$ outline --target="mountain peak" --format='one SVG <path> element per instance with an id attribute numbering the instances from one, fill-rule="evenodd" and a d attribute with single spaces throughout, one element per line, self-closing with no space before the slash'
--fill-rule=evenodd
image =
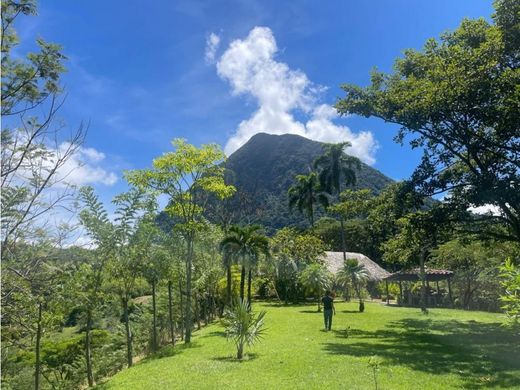
<path id="1" fill-rule="evenodd" d="M 253 222 L 262 224 L 270 230 L 293 225 L 302 226 L 306 224 L 305 219 L 298 213 L 289 211 L 288 207 L 287 190 L 294 182 L 296 175 L 309 173 L 312 169 L 312 164 L 316 157 L 323 153 L 323 143 L 311 140 L 295 134 L 287 134 L 277 135 L 265 133 L 257 133 L 245 144 L 228 157 L 225 165 L 228 172 L 227 178 L 238 189 L 232 207 L 246 216 L 241 221 Z M 362 163 L 360 169 L 356 171 L 357 183 L 353 188 L 370 188 L 374 193 L 378 193 L 393 181 L 369 165 Z"/>

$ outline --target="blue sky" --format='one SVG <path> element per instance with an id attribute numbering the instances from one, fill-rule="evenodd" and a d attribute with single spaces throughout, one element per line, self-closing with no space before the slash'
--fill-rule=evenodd
<path id="1" fill-rule="evenodd" d="M 40 1 L 38 17 L 20 19 L 18 29 L 23 43 L 18 51 L 31 46 L 26 43 L 36 36 L 61 44 L 69 59 L 66 64 L 68 71 L 64 78 L 67 100 L 59 115 L 72 127 L 83 121 L 91 121 L 84 152 L 89 167 L 101 179 L 91 180 L 106 201 L 126 187 L 121 177 L 123 170 L 149 166 L 154 157 L 170 149 L 170 139 L 182 137 L 195 144 L 217 142 L 231 152 L 254 132 L 264 129 L 281 132 L 283 127 L 323 140 L 352 139 L 356 145 L 353 152 L 393 179 L 407 178 L 418 161 L 419 153 L 392 142 L 397 128 L 379 120 L 356 117 L 336 118 L 329 108 L 342 93 L 339 87 L 342 83 L 367 84 L 371 67 L 389 71 L 395 58 L 406 48 L 420 48 L 429 37 L 438 37 L 444 30 L 456 28 L 463 17 L 489 17 L 493 11 L 491 1 L 460 0 L 412 1 L 408 0 L 338 1 L 121 1 L 56 1 Z"/>

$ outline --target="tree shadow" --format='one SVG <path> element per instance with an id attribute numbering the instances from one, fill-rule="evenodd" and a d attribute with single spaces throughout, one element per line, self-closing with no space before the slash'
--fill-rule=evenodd
<path id="1" fill-rule="evenodd" d="M 333 331 L 337 337 L 348 338 L 348 342 L 329 342 L 323 344 L 325 351 L 331 354 L 361 357 L 380 356 L 390 364 L 401 365 L 432 374 L 450 373 L 460 376 L 464 383 L 464 388 L 475 389 L 495 386 L 498 387 L 511 388 L 519 385 L 520 377 L 520 336 L 496 323 L 489 324 L 474 322 L 450 321 L 433 321 L 429 319 L 403 319 L 389 324 L 383 329 L 371 332 L 358 329 L 350 329 Z M 514 375 L 507 371 L 515 371 Z"/>
<path id="2" fill-rule="evenodd" d="M 315 309 L 316 310 L 302 310 L 298 311 L 301 313 L 318 314 L 322 314 L 323 316 L 323 311 L 320 311 L 320 312 Z"/>
<path id="3" fill-rule="evenodd" d="M 345 313 L 354 314 L 358 314 L 363 313 L 358 310 L 343 310 L 340 312 Z"/>
<path id="4" fill-rule="evenodd" d="M 226 335 L 225 331 L 212 331 L 202 336 L 201 337 L 201 338 L 214 337 L 226 337 Z"/>
<path id="5" fill-rule="evenodd" d="M 256 353 L 245 353 L 243 359 L 241 360 L 237 359 L 235 355 L 231 356 L 216 357 L 212 358 L 212 360 L 225 362 L 238 363 L 245 363 L 249 361 L 252 361 L 258 358 L 258 354 Z"/>
<path id="6" fill-rule="evenodd" d="M 157 351 L 149 355 L 144 359 L 137 364 L 145 364 L 150 361 L 174 356 L 179 354 L 183 352 L 184 350 L 189 349 L 199 348 L 202 346 L 197 342 L 192 342 L 188 344 L 183 343 L 181 344 L 176 344 L 175 346 L 169 345 L 161 348 Z"/>

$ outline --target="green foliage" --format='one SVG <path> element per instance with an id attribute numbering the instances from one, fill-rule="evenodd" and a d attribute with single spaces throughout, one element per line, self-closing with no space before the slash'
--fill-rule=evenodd
<path id="1" fill-rule="evenodd" d="M 264 319 L 266 312 L 262 311 L 257 314 L 253 313 L 250 309 L 249 302 L 240 300 L 231 308 L 233 309 L 227 311 L 223 324 L 224 324 L 227 338 L 233 340 L 237 349 L 237 359 L 242 359 L 245 345 L 251 346 L 261 338 L 265 332 L 264 325 Z"/>
<path id="2" fill-rule="evenodd" d="M 498 311 L 500 288 L 498 272 L 498 268 L 505 258 L 514 254 L 514 249 L 513 245 L 501 242 L 492 241 L 487 243 L 475 240 L 471 237 L 461 237 L 445 242 L 432 252 L 431 267 L 448 269 L 453 271 L 452 286 L 454 301 L 465 309 L 470 309 Z"/>
<path id="3" fill-rule="evenodd" d="M 357 158 L 344 154 L 344 148 L 351 145 L 347 142 L 335 144 L 324 144 L 324 153 L 320 156 L 316 158 L 313 164 L 314 168 L 318 171 L 319 180 L 323 189 L 332 195 L 339 195 L 344 186 L 348 186 L 356 183 L 356 177 L 354 167 L 359 169 L 360 163 Z"/>
<path id="4" fill-rule="evenodd" d="M 320 304 L 322 295 L 326 289 L 330 287 L 332 280 L 332 276 L 330 272 L 323 265 L 318 263 L 314 263 L 307 266 L 299 275 L 299 281 L 304 287 L 308 293 L 317 298 L 318 304 L 318 311 L 322 310 Z"/>
<path id="5" fill-rule="evenodd" d="M 337 279 L 340 284 L 345 287 L 352 286 L 357 294 L 359 301 L 359 311 L 362 312 L 364 311 L 364 305 L 362 293 L 363 287 L 368 279 L 368 272 L 363 264 L 360 264 L 357 259 L 346 259 L 342 268 L 338 271 L 337 275 Z"/>
<path id="6" fill-rule="evenodd" d="M 276 287 L 277 295 L 281 294 L 286 302 L 290 299 L 297 300 L 300 296 L 302 292 L 298 283 L 299 279 L 298 275 L 309 265 L 322 263 L 325 248 L 323 242 L 317 237 L 309 233 L 300 233 L 293 229 L 289 228 L 283 228 L 276 233 L 271 242 L 273 255 L 268 260 L 265 265 L 265 272 L 271 279 Z"/>
<path id="7" fill-rule="evenodd" d="M 189 234 L 203 228 L 203 222 L 200 217 L 204 210 L 205 197 L 209 194 L 216 195 L 219 199 L 224 199 L 232 195 L 235 190 L 233 186 L 226 185 L 224 181 L 224 169 L 218 164 L 225 160 L 225 156 L 217 144 L 203 145 L 200 149 L 180 139 L 175 139 L 172 143 L 176 150 L 164 154 L 153 161 L 153 168 L 126 172 L 125 176 L 130 184 L 143 189 L 152 190 L 159 194 L 165 194 L 170 197 L 167 211 L 170 216 L 180 218 L 183 230 Z"/>
<path id="8" fill-rule="evenodd" d="M 520 269 L 513 263 L 511 259 L 507 259 L 504 264 L 500 269 L 501 284 L 504 289 L 504 293 L 500 298 L 503 304 L 502 308 L 506 313 L 512 324 L 516 326 L 520 326 Z"/>
<path id="9" fill-rule="evenodd" d="M 520 237 L 520 214 L 517 206 L 520 202 L 520 145 L 518 135 L 518 118 L 520 114 L 520 65 L 519 35 L 520 3 L 516 1 L 496 1 L 492 24 L 482 18 L 475 20 L 464 19 L 456 30 L 444 33 L 439 40 L 429 39 L 421 51 L 406 49 L 403 58 L 396 59 L 393 74 L 372 71 L 372 84 L 365 88 L 354 85 L 343 85 L 346 96 L 337 102 L 336 107 L 341 114 L 356 114 L 368 117 L 372 116 L 400 125 L 400 130 L 396 138 L 400 143 L 409 138 L 411 147 L 424 149 L 423 159 L 412 176 L 412 182 L 422 195 L 428 196 L 449 192 L 450 196 L 445 200 L 461 218 L 473 219 L 465 212 L 469 206 L 495 205 L 502 211 L 501 215 L 488 215 L 478 220 L 478 225 L 487 230 L 490 222 L 507 225 L 508 231 L 492 231 L 488 233 L 517 242 Z"/>
<path id="10" fill-rule="evenodd" d="M 296 175 L 296 183 L 288 189 L 289 207 L 291 210 L 296 206 L 299 212 L 308 216 L 311 226 L 314 227 L 314 221 L 315 207 L 320 203 L 325 209 L 328 205 L 328 197 L 322 192 L 318 180 L 317 173 L 313 172 L 308 175 Z"/>

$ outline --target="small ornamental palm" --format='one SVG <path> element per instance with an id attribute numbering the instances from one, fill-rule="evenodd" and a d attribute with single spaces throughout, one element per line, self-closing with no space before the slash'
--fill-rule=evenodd
<path id="1" fill-rule="evenodd" d="M 317 297 L 318 305 L 318 312 L 321 312 L 321 301 L 320 299 L 323 292 L 330 286 L 332 277 L 330 273 L 322 264 L 315 263 L 306 267 L 304 271 L 300 275 L 300 281 L 307 290 L 312 293 Z"/>
<path id="2" fill-rule="evenodd" d="M 358 297 L 359 301 L 359 311 L 362 312 L 364 311 L 364 303 L 362 297 L 361 290 L 363 285 L 369 276 L 368 272 L 363 264 L 360 264 L 357 259 L 347 259 L 344 263 L 343 268 L 337 273 L 338 280 L 341 284 L 346 285 L 351 283 Z"/>
<path id="3" fill-rule="evenodd" d="M 252 345 L 262 337 L 265 330 L 264 327 L 264 317 L 266 313 L 265 310 L 256 314 L 249 310 L 249 305 L 247 301 L 239 300 L 231 309 L 226 312 L 225 318 L 223 321 L 225 327 L 227 340 L 232 339 L 235 343 L 237 350 L 237 359 L 241 360 L 243 357 L 244 345 Z"/>

